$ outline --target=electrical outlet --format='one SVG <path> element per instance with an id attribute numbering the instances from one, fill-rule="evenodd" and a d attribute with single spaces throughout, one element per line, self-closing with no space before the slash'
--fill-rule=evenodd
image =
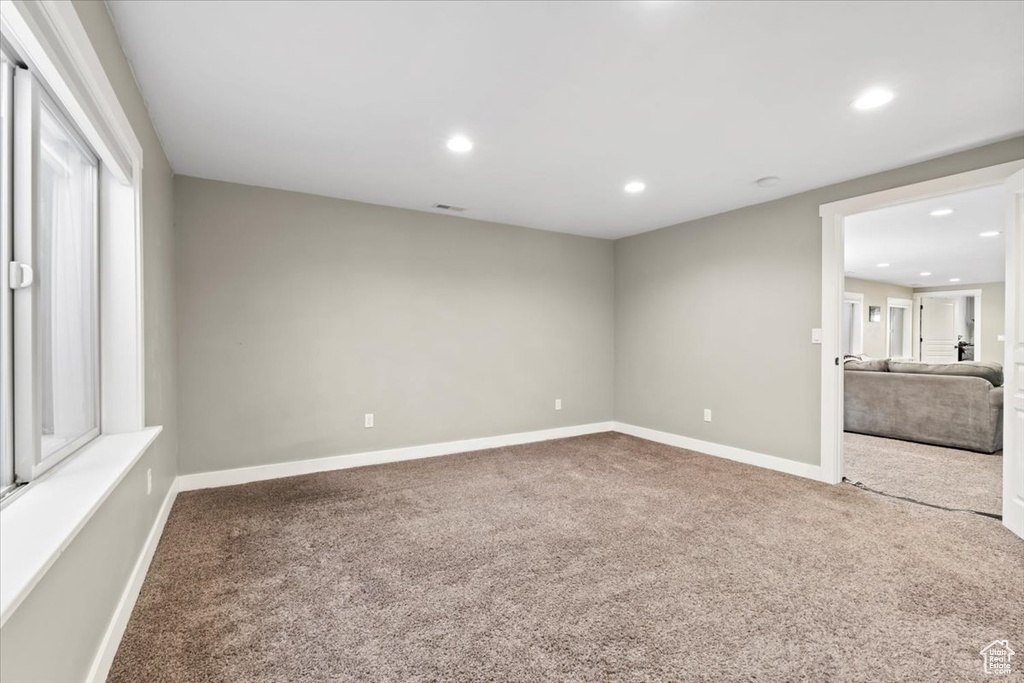
<path id="1" fill-rule="evenodd" d="M 555 400 L 555 410 L 561 410 L 562 408 L 562 401 L 560 398 L 556 399 Z"/>
<path id="2" fill-rule="evenodd" d="M 712 420 L 712 413 L 711 409 L 704 409 L 704 421 L 707 422 L 711 422 Z"/>
<path id="3" fill-rule="evenodd" d="M 364 415 L 364 428 L 374 428 L 374 414 L 369 413 Z"/>
<path id="4" fill-rule="evenodd" d="M 152 469 L 148 467 L 146 477 L 147 475 L 147 495 L 150 495 L 152 492 Z"/>

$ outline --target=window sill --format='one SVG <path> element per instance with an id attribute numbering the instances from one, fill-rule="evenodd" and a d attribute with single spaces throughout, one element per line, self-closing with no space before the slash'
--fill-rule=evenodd
<path id="1" fill-rule="evenodd" d="M 88 444 L 53 471 L 27 486 L 25 491 L 6 503 L 0 514 L 0 626 L 6 621 L 153 442 L 163 429 L 159 425 L 141 431 L 100 436 Z"/>

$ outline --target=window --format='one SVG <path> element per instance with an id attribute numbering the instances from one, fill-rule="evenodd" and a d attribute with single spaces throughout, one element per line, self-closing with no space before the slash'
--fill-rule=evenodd
<path id="1" fill-rule="evenodd" d="M 33 479 L 100 434 L 100 412 L 98 221 L 98 159 L 29 70 L 19 67 L 5 54 L 3 60 L 3 139 L 2 155 L 4 206 L 2 241 L 4 272 L 2 324 L 3 366 L 3 439 L 2 486 L 5 492 Z"/>
<path id="2" fill-rule="evenodd" d="M 844 292 L 843 308 L 842 351 L 844 355 L 863 355 L 863 294 L 857 293 Z"/>
<path id="3" fill-rule="evenodd" d="M 912 359 L 912 312 L 913 301 L 904 299 L 887 298 L 887 307 L 888 326 L 887 335 L 887 355 L 892 358 L 901 359 Z"/>

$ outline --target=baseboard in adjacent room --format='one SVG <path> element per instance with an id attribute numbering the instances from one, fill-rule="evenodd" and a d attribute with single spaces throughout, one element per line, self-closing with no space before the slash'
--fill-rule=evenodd
<path id="1" fill-rule="evenodd" d="M 233 469 L 182 475 L 178 478 L 179 490 L 184 491 L 242 484 L 258 481 L 343 469 L 440 456 L 609 431 L 614 429 L 612 422 L 601 422 L 574 426 L 424 445 L 374 451 Z"/>
<path id="2" fill-rule="evenodd" d="M 819 481 L 824 481 L 820 466 L 812 465 L 778 457 L 680 435 L 614 421 L 614 431 L 661 443 L 739 462 Z"/>
<path id="3" fill-rule="evenodd" d="M 94 659 L 87 680 L 93 683 L 101 683 L 105 681 L 138 597 L 179 489 L 177 477 L 171 484 L 148 536 L 123 592 Z"/>

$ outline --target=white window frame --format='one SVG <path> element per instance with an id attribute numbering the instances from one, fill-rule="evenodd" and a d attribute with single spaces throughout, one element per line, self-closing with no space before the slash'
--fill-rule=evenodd
<path id="1" fill-rule="evenodd" d="M 12 259 L 13 235 L 11 201 L 13 166 L 13 73 L 14 65 L 5 52 L 0 52 L 0 77 L 3 89 L 8 93 L 8 108 L 0 113 L 0 176 L 4 181 L 0 187 L 0 379 L 0 424 L 0 498 L 15 489 L 14 443 L 13 436 L 13 382 L 9 379 L 13 373 L 13 332 L 12 327 L 13 293 L 8 282 L 9 272 L 7 265 Z"/>
<path id="2" fill-rule="evenodd" d="M 39 463 L 40 441 L 21 443 L 22 438 L 31 438 L 16 414 L 22 403 L 21 387 L 38 385 L 37 368 L 26 369 L 18 362 L 12 372 L 25 374 L 14 378 L 14 451 L 18 479 L 34 481 L 64 457 L 81 450 L 86 441 L 103 435 L 139 431 L 145 427 L 142 247 L 142 148 L 71 3 L 52 0 L 0 0 L 0 29 L 13 57 L 23 63 L 38 83 L 34 106 L 46 106 L 78 139 L 80 145 L 98 159 L 97 186 L 99 353 L 99 428 Z M 32 486 L 22 486 L 0 501 L 0 507 L 5 507 Z M 35 205 L 24 198 L 14 202 L 15 212 Z M 15 99 L 15 108 L 26 101 L 25 97 Z M 32 454 L 32 463 L 24 459 L 26 452 Z M 14 216 L 15 230 L 21 222 Z"/>
<path id="3" fill-rule="evenodd" d="M 913 359 L 913 308 L 914 302 L 909 299 L 887 297 L 886 320 L 886 357 L 908 360 Z M 903 349 L 899 350 L 900 354 L 896 356 L 891 346 L 891 335 L 892 313 L 893 308 L 904 309 L 904 334 Z"/>
<path id="4" fill-rule="evenodd" d="M 30 70 L 17 68 L 14 77 L 14 190 L 13 259 L 38 271 L 38 183 L 42 152 L 40 137 L 40 112 L 45 108 L 94 166 L 93 211 L 93 262 L 96 278 L 91 296 L 96 314 L 93 345 L 96 355 L 93 359 L 96 382 L 94 427 L 48 455 L 42 451 L 41 370 L 38 309 L 39 283 L 15 290 L 13 298 L 14 396 L 14 464 L 17 483 L 31 482 L 100 435 L 102 383 L 100 351 L 99 250 L 99 188 L 100 160 Z"/>
<path id="5" fill-rule="evenodd" d="M 163 428 L 145 425 L 144 373 L 142 177 L 143 155 L 141 146 L 73 4 L 56 0 L 0 0 L 0 30 L 8 46 L 40 81 L 103 164 L 99 174 L 100 386 L 100 436 L 30 483 L 0 500 L 0 628 L 4 625 L 116 487 L 141 460 Z M 89 679 L 103 680 L 111 661 L 105 649 L 93 660 Z M 103 639 L 116 641 L 124 624 L 112 620 Z M 167 497 L 175 492 L 172 484 Z"/>

